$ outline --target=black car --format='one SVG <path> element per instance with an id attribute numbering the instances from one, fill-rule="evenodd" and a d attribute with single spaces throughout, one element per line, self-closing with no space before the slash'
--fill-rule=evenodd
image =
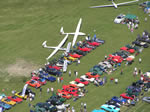
<path id="1" fill-rule="evenodd" d="M 144 47 L 144 48 L 148 48 L 149 46 L 146 42 L 142 42 L 138 40 L 134 41 L 131 43 L 134 44 L 137 46 Z"/>
<path id="2" fill-rule="evenodd" d="M 53 105 L 62 105 L 66 100 L 65 99 L 60 97 L 61 96 L 55 95 L 54 95 L 50 97 L 46 102 Z"/>
<path id="3" fill-rule="evenodd" d="M 71 52 L 76 53 L 77 53 L 77 54 L 85 56 L 87 53 L 88 52 L 84 52 L 80 50 L 74 50 Z"/>
<path id="4" fill-rule="evenodd" d="M 121 107 L 121 104 L 111 99 L 112 100 L 107 101 L 106 104 L 111 105 L 113 105 L 119 108 Z"/>

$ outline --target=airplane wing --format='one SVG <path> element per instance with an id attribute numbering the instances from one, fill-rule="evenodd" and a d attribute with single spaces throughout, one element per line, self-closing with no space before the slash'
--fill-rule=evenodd
<path id="1" fill-rule="evenodd" d="M 113 5 L 101 5 L 99 6 L 92 6 L 89 8 L 96 8 L 109 7 L 113 7 Z"/>
<path id="2" fill-rule="evenodd" d="M 135 2 L 138 2 L 140 0 L 135 0 L 133 1 L 126 2 L 120 3 L 116 4 L 118 5 L 123 5 Z"/>
<path id="3" fill-rule="evenodd" d="M 49 59 L 55 54 L 56 54 L 56 53 L 58 50 L 59 49 L 55 49 L 46 59 L 48 60 Z"/>

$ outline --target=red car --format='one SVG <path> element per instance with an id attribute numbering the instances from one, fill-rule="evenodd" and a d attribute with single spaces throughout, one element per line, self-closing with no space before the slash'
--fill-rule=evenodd
<path id="1" fill-rule="evenodd" d="M 53 68 L 57 70 L 63 69 L 61 68 L 63 67 L 59 67 L 55 65 L 50 66 L 52 65 L 47 66 L 50 68 Z"/>
<path id="2" fill-rule="evenodd" d="M 38 88 L 42 85 L 40 83 L 36 81 L 31 79 L 32 80 L 30 80 L 25 83 L 33 87 Z"/>
<path id="3" fill-rule="evenodd" d="M 80 55 L 75 53 L 73 54 L 69 53 L 70 56 L 74 58 L 80 58 L 84 55 Z"/>
<path id="4" fill-rule="evenodd" d="M 78 90 L 80 88 L 78 87 L 74 84 L 70 84 L 68 85 L 63 85 L 63 89 L 70 88 L 72 88 Z"/>
<path id="5" fill-rule="evenodd" d="M 78 90 L 73 88 L 68 88 L 60 90 L 58 88 L 58 91 L 66 92 L 73 95 L 74 96 L 78 96 L 77 92 L 78 94 Z"/>
<path id="6" fill-rule="evenodd" d="M 86 75 L 90 78 L 94 78 L 101 77 L 97 74 L 95 75 L 90 72 L 88 72 L 84 75 Z"/>
<path id="7" fill-rule="evenodd" d="M 46 84 L 46 79 L 44 78 L 40 78 L 36 76 L 34 76 L 33 75 L 32 80 L 34 80 L 41 84 L 42 85 Z"/>
<path id="8" fill-rule="evenodd" d="M 141 75 L 141 76 L 143 79 L 143 81 L 148 82 L 150 82 L 150 78 L 146 75 Z"/>
<path id="9" fill-rule="evenodd" d="M 76 77 L 75 81 L 81 83 L 85 85 L 88 85 L 89 83 L 89 82 L 83 79 L 77 78 Z"/>
<path id="10" fill-rule="evenodd" d="M 132 53 L 136 52 L 135 51 L 134 49 L 130 49 L 126 47 L 123 47 L 119 49 L 122 50 Z"/>
<path id="11" fill-rule="evenodd" d="M 69 99 L 73 96 L 71 95 L 70 94 L 66 92 L 63 92 L 60 90 L 59 89 L 57 95 L 61 96 L 63 98 Z"/>
<path id="12" fill-rule="evenodd" d="M 124 59 L 120 56 L 109 55 L 108 60 L 110 60 L 110 59 L 117 63 L 121 63 L 123 60 Z"/>
<path id="13" fill-rule="evenodd" d="M 135 95 L 130 96 L 132 97 L 127 96 L 127 93 L 124 93 L 120 95 L 122 97 L 126 99 L 130 99 L 133 100 L 135 97 Z"/>
<path id="14" fill-rule="evenodd" d="M 78 47 L 79 50 L 86 52 L 86 51 L 89 52 L 93 49 L 85 47 L 84 48 Z"/>
<path id="15" fill-rule="evenodd" d="M 87 42 L 89 45 L 94 46 L 98 46 L 102 43 L 94 42 Z"/>
<path id="16" fill-rule="evenodd" d="M 7 98 L 11 100 L 16 102 L 17 103 L 21 103 L 23 100 L 20 98 L 16 96 L 8 96 Z"/>

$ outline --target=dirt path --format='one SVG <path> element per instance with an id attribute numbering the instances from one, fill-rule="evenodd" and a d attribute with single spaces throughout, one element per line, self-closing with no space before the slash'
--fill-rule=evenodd
<path id="1" fill-rule="evenodd" d="M 9 65 L 7 66 L 9 67 L 5 68 L 5 71 L 11 76 L 28 76 L 26 77 L 30 76 L 30 74 L 31 72 L 40 68 L 40 65 L 36 65 L 30 62 L 28 62 L 24 60 L 20 59 L 21 60 L 17 60 L 16 63 Z"/>

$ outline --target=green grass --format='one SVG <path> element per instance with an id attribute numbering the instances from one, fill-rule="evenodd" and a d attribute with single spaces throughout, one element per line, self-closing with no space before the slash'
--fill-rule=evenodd
<path id="1" fill-rule="evenodd" d="M 107 42 L 105 44 L 97 48 L 89 54 L 81 59 L 81 64 L 77 66 L 73 64 L 67 68 L 72 70 L 72 72 L 76 69 L 79 73 L 81 75 L 85 73 L 92 67 L 96 64 L 104 59 L 104 56 L 112 53 L 119 50 L 119 48 L 127 44 L 131 43 L 135 39 L 137 34 L 142 34 L 142 31 L 146 29 L 150 32 L 150 17 L 143 12 L 137 5 L 125 6 L 119 7 L 118 9 L 110 8 L 104 8 L 90 9 L 89 7 L 93 5 L 106 4 L 110 4 L 110 2 L 106 0 L 51 0 L 1 0 L 0 3 L 0 69 L 0 93 L 4 87 L 5 89 L 4 93 L 10 96 L 13 89 L 20 91 L 25 83 L 24 81 L 29 79 L 29 77 L 15 76 L 10 76 L 6 69 L 9 66 L 15 64 L 19 60 L 24 60 L 31 65 L 33 63 L 37 69 L 41 66 L 44 66 L 45 59 L 49 54 L 53 50 L 44 49 L 40 46 L 44 40 L 48 40 L 48 45 L 55 46 L 62 40 L 64 36 L 60 35 L 59 32 L 61 26 L 64 26 L 64 31 L 69 32 L 75 31 L 75 29 L 80 17 L 83 19 L 81 31 L 91 35 L 91 37 L 94 33 L 93 30 L 96 29 L 96 35 Z M 67 101 L 79 111 L 81 101 L 82 102 L 87 102 L 88 112 L 96 108 L 99 108 L 104 102 L 110 98 L 115 95 L 117 96 L 123 92 L 125 92 L 125 88 L 133 82 L 140 78 L 138 77 L 134 78 L 132 74 L 134 67 L 141 68 L 143 72 L 149 71 L 149 65 L 150 61 L 149 58 L 150 52 L 149 48 L 143 51 L 140 55 L 136 57 L 135 61 L 132 65 L 127 67 L 123 65 L 122 66 L 124 74 L 120 77 L 120 68 L 111 75 L 108 76 L 108 78 L 112 77 L 116 77 L 120 80 L 118 85 L 108 83 L 103 87 L 96 87 L 92 84 L 86 87 L 89 91 L 84 98 L 80 99 L 76 102 L 72 102 L 72 99 Z M 118 24 L 113 23 L 114 18 L 121 13 L 125 14 L 129 13 L 134 14 L 138 16 L 140 21 L 139 29 L 132 33 L 128 30 L 126 25 Z M 30 103 L 34 104 L 38 102 L 43 102 L 51 96 L 46 93 L 46 89 L 51 87 L 55 87 L 55 91 L 63 85 L 55 83 L 49 83 L 45 86 L 43 86 L 43 91 L 41 99 L 39 95 L 39 90 L 33 89 L 37 94 L 35 101 Z M 24 102 L 15 106 L 7 112 L 25 112 L 29 111 L 28 101 L 24 101 Z M 68 77 L 68 73 L 64 73 L 64 84 L 68 84 L 70 81 L 75 79 L 74 75 L 73 77 Z M 140 104 L 144 106 L 139 107 L 139 112 L 144 108 L 148 110 L 148 105 L 144 104 Z M 138 59 L 140 56 L 142 59 L 142 64 L 138 64 Z M 67 42 L 72 41 L 72 36 L 70 36 Z M 144 22 L 144 17 L 148 17 L 148 21 Z M 78 40 L 83 40 L 85 37 L 79 37 Z M 129 1 L 127 0 L 118 0 L 117 2 Z M 54 57 L 58 57 L 62 52 L 60 52 Z"/>

